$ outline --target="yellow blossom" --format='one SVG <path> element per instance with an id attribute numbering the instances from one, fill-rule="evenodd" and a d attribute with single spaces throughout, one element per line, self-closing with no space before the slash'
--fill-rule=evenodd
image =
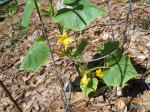
<path id="1" fill-rule="evenodd" d="M 85 85 L 87 85 L 89 80 L 89 77 L 88 79 L 87 74 L 84 74 L 82 80 L 81 78 L 80 84 Z"/>
<path id="2" fill-rule="evenodd" d="M 56 36 L 59 40 L 58 39 L 57 45 L 64 45 L 66 50 L 67 48 L 69 43 L 73 42 L 73 39 L 69 38 L 67 34 L 65 33 L 62 35 L 56 35 Z"/>
<path id="3" fill-rule="evenodd" d="M 97 69 L 99 70 L 96 70 L 96 76 L 100 78 L 101 80 L 103 78 L 104 74 L 101 69 Z"/>

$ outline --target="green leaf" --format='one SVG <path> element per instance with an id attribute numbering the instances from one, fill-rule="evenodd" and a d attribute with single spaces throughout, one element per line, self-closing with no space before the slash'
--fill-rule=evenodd
<path id="1" fill-rule="evenodd" d="M 85 3 L 86 1 L 86 3 L 90 0 L 65 0 L 62 2 L 66 5 L 74 6 L 79 4 L 80 3 Z"/>
<path id="2" fill-rule="evenodd" d="M 46 42 L 43 37 L 40 37 L 31 47 L 28 51 L 26 55 L 23 60 L 22 64 L 20 66 L 19 71 L 21 70 L 32 71 L 30 72 L 35 72 L 48 62 L 50 55 L 49 48 Z"/>
<path id="3" fill-rule="evenodd" d="M 73 57 L 76 57 L 80 55 L 84 50 L 88 43 L 88 42 L 87 38 L 86 40 L 81 40 L 81 41 L 77 47 L 78 48 L 73 49 L 71 53 L 72 58 Z"/>
<path id="4" fill-rule="evenodd" d="M 131 62 L 129 57 L 124 55 L 122 55 L 118 61 L 118 57 L 113 57 L 109 58 L 107 63 L 108 63 L 109 66 L 111 66 L 110 69 L 106 70 L 104 74 L 105 74 L 103 79 L 107 86 L 112 86 L 116 87 L 120 86 L 119 87 L 123 86 L 126 82 L 132 78 L 137 76 L 137 73 Z M 113 62 L 113 67 L 112 65 Z"/>
<path id="5" fill-rule="evenodd" d="M 103 15 L 104 14 L 104 10 L 101 8 L 97 8 L 97 7 L 93 5 L 88 3 L 89 4 L 80 4 L 76 7 L 72 9 L 66 8 L 60 9 L 57 13 L 53 19 L 54 22 L 59 24 L 64 28 L 62 29 L 67 30 L 71 29 L 75 31 L 81 31 L 85 26 L 90 24 L 93 21 L 99 16 Z"/>
<path id="6" fill-rule="evenodd" d="M 67 4 L 72 4 L 78 1 L 77 0 L 64 0 L 63 3 L 67 5 Z M 79 1 L 79 0 L 78 0 Z"/>
<path id="7" fill-rule="evenodd" d="M 109 42 L 105 43 L 101 46 L 98 48 L 98 53 L 102 55 L 107 55 L 111 54 L 111 53 L 119 48 L 119 41 L 114 41 L 116 42 Z"/>
<path id="8" fill-rule="evenodd" d="M 98 83 L 98 82 L 97 78 L 90 78 L 90 79 L 87 85 L 80 85 L 80 87 L 85 96 L 88 96 L 88 94 L 94 91 L 96 91 Z"/>
<path id="9" fill-rule="evenodd" d="M 8 3 L 10 4 L 5 4 L 1 6 L 0 7 L 0 18 L 5 18 L 9 17 L 13 15 L 17 9 L 17 4 L 15 3 Z"/>
<path id="10" fill-rule="evenodd" d="M 32 12 L 32 11 L 35 7 L 34 1 L 32 0 L 27 0 L 26 3 L 24 10 L 22 19 L 21 24 L 22 26 L 27 27 L 29 24 L 30 16 Z"/>

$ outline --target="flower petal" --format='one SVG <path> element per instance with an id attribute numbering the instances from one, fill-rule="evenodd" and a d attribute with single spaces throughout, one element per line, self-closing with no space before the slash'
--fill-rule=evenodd
<path id="1" fill-rule="evenodd" d="M 72 40 L 74 39 L 69 38 L 67 34 L 67 33 L 62 34 L 64 35 L 56 35 L 57 39 L 58 37 L 59 39 L 57 43 L 57 45 L 61 45 L 61 44 L 65 46 L 65 49 L 67 49 L 69 43 L 74 41 Z"/>
<path id="2" fill-rule="evenodd" d="M 87 74 L 85 74 L 82 79 L 81 78 L 80 84 L 85 85 L 87 85 L 89 80 L 87 77 Z"/>
<path id="3" fill-rule="evenodd" d="M 103 78 L 104 74 L 101 69 L 97 70 L 96 71 L 96 76 L 100 78 L 101 80 Z"/>

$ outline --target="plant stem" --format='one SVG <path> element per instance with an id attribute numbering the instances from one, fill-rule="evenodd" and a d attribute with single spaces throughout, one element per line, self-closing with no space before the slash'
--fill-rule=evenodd
<path id="1" fill-rule="evenodd" d="M 50 6 L 50 13 L 52 17 L 55 15 L 53 3 L 53 0 L 49 0 Z"/>
<path id="2" fill-rule="evenodd" d="M 15 2 L 17 6 L 17 11 L 15 12 L 18 12 L 19 5 L 18 4 L 18 0 L 15 0 Z"/>
<path id="3" fill-rule="evenodd" d="M 87 70 L 86 73 L 88 73 L 94 71 L 98 69 L 103 69 L 101 68 L 106 69 L 110 68 L 108 67 L 106 67 L 102 66 L 103 67 L 95 67 Z"/>
<path id="4" fill-rule="evenodd" d="M 76 47 L 77 47 L 79 43 L 78 44 L 77 36 L 78 38 L 78 33 L 76 31 L 75 33 L 75 37 Z"/>
<path id="5" fill-rule="evenodd" d="M 86 68 L 86 63 L 85 62 L 82 54 L 80 54 L 79 60 L 80 60 L 78 65 L 77 66 L 76 64 L 76 71 L 78 72 L 79 76 L 80 74 L 85 72 Z M 77 38 L 78 38 L 79 32 L 75 32 L 75 36 L 76 48 L 78 47 L 79 43 L 79 42 Z M 80 71 L 80 67 L 81 69 L 82 68 L 82 71 Z M 81 62 L 83 63 L 80 63 Z M 78 68 L 77 67 L 78 66 Z M 82 67 L 81 67 L 81 66 L 82 66 Z"/>
<path id="6" fill-rule="evenodd" d="M 0 79 L 0 84 L 3 89 L 7 95 L 17 108 L 19 111 L 19 112 L 23 112 L 15 100 L 11 95 L 1 80 Z"/>

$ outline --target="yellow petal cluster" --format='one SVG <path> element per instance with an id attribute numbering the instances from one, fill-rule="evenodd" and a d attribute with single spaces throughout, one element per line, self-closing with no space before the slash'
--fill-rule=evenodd
<path id="1" fill-rule="evenodd" d="M 97 69 L 99 70 L 96 70 L 96 76 L 100 78 L 101 80 L 103 78 L 104 74 L 101 69 Z"/>
<path id="2" fill-rule="evenodd" d="M 67 48 L 69 43 L 73 42 L 73 39 L 68 37 L 69 36 L 65 33 L 62 35 L 56 35 L 56 36 L 59 40 L 58 39 L 57 45 L 64 45 L 66 50 Z"/>
<path id="3" fill-rule="evenodd" d="M 87 74 L 84 74 L 80 82 L 80 84 L 85 85 L 87 85 L 89 80 L 89 77 L 88 79 Z"/>

